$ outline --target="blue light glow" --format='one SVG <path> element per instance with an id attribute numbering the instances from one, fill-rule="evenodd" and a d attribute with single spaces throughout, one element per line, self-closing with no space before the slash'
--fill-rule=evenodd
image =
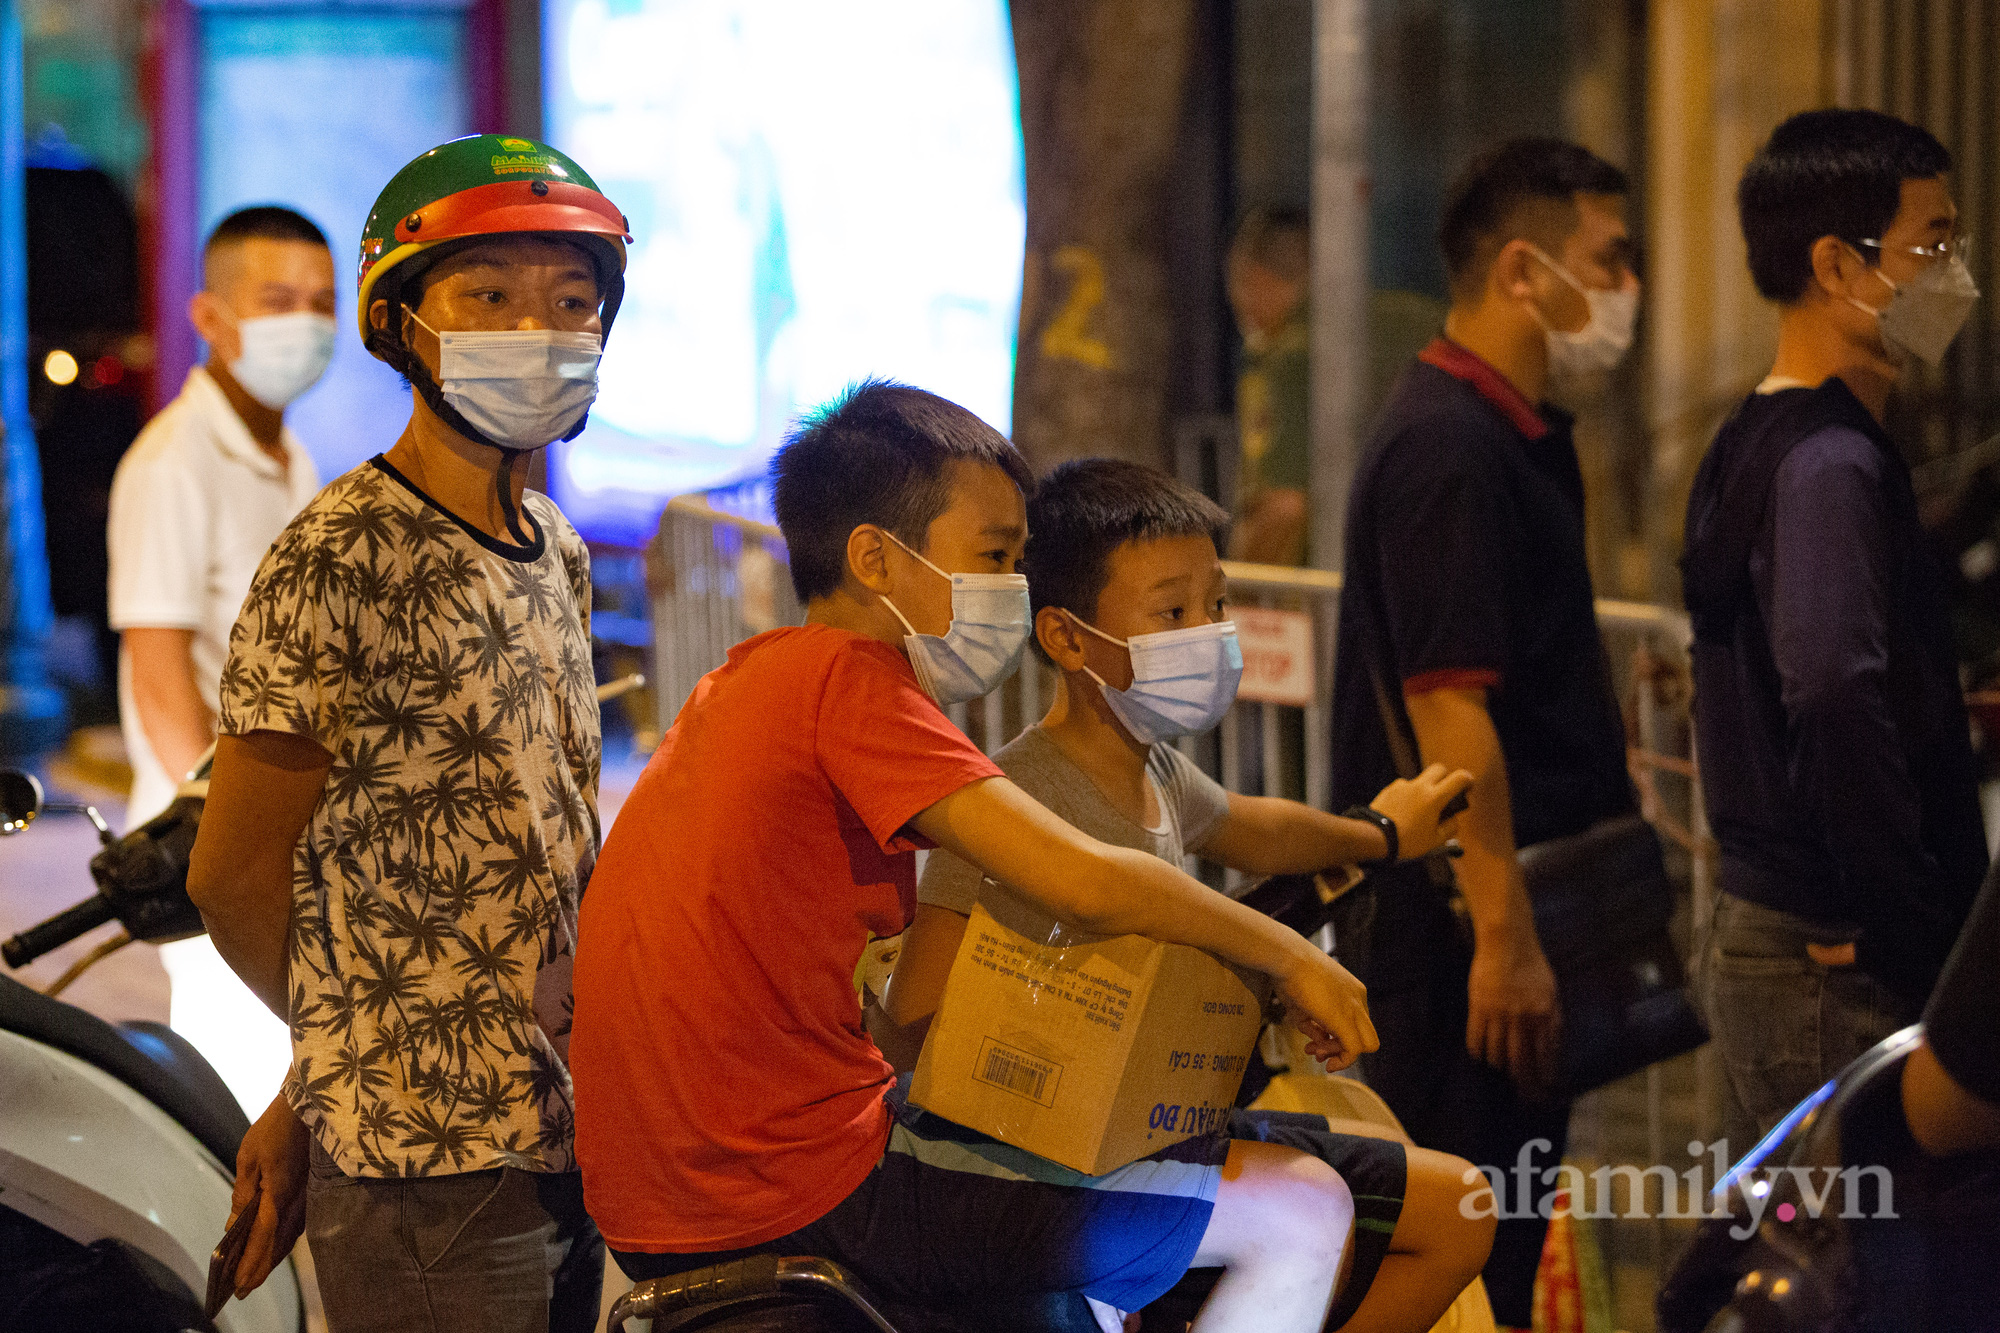
<path id="1" fill-rule="evenodd" d="M 1711 1198 L 1719 1202 L 1724 1199 L 1732 1186 L 1741 1184 L 1763 1167 L 1776 1148 L 1785 1142 L 1831 1097 L 1837 1086 L 1837 1080 L 1829 1080 L 1794 1108 L 1712 1187 Z M 1768 1183 L 1759 1190 L 1756 1182 L 1747 1187 L 1760 1197 L 1769 1190 Z"/>
<path id="2" fill-rule="evenodd" d="M 864 375 L 886 375 L 934 389 L 1008 430 L 1024 226 L 1020 132 L 1010 29 L 1002 0 L 551 0 L 546 6 L 546 138 L 580 162 L 628 216 L 633 232 L 627 294 L 603 362 L 601 394 L 585 434 L 552 456 L 552 490 L 587 537 L 634 543 L 649 537 L 668 496 L 760 472 L 793 417 Z"/>
<path id="3" fill-rule="evenodd" d="M 395 373 L 364 351 L 354 330 L 354 269 L 362 227 L 378 192 L 405 163 L 436 144 L 470 131 L 462 15 L 447 11 L 342 10 L 302 8 L 208 9 L 202 15 L 200 227 L 203 235 L 230 212 L 250 204 L 280 203 L 304 213 L 326 232 L 334 254 L 339 327 L 333 361 L 325 377 L 288 409 L 287 419 L 328 481 L 394 443 L 410 416 L 410 396 Z"/>

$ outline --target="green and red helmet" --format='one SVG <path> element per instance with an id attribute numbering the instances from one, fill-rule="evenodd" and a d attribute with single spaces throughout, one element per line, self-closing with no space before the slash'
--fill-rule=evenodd
<path id="1" fill-rule="evenodd" d="M 372 328 L 368 313 L 375 299 L 388 299 L 394 309 L 404 284 L 461 243 L 505 233 L 544 233 L 579 244 L 593 255 L 604 297 L 602 324 L 608 334 L 622 296 L 629 226 L 623 214 L 574 160 L 547 145 L 511 135 L 473 135 L 449 141 L 419 156 L 399 171 L 382 190 L 365 224 L 359 255 L 357 317 L 363 343 L 373 354 L 398 365 L 401 351 L 394 332 L 386 336 Z"/>

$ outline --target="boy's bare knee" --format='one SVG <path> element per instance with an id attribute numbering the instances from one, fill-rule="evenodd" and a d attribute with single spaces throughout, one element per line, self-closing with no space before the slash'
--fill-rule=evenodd
<path id="1" fill-rule="evenodd" d="M 1318 1158 L 1274 1145 L 1239 1142 L 1232 1146 L 1230 1164 L 1217 1208 L 1215 1247 L 1204 1246 L 1218 1263 L 1278 1259 L 1303 1263 L 1335 1263 L 1348 1245 L 1354 1222 L 1353 1195 L 1339 1173 Z"/>
<path id="2" fill-rule="evenodd" d="M 1304 1157 L 1298 1167 L 1300 1179 L 1287 1201 L 1292 1214 L 1288 1222 L 1303 1247 L 1309 1247 L 1314 1258 L 1338 1259 L 1347 1246 L 1353 1230 L 1355 1211 L 1351 1191 L 1344 1179 L 1331 1167 L 1316 1158 Z"/>
<path id="3" fill-rule="evenodd" d="M 1492 1247 L 1498 1211 L 1487 1177 L 1462 1158 L 1431 1150 L 1410 1148 L 1403 1218 L 1399 1220 L 1394 1248 L 1431 1255 L 1469 1278 L 1483 1267 Z"/>
<path id="4" fill-rule="evenodd" d="M 1493 1245 L 1497 1223 L 1497 1206 L 1488 1183 L 1482 1180 L 1467 1188 L 1452 1218 L 1453 1224 L 1449 1250 L 1467 1281 L 1484 1267 Z"/>

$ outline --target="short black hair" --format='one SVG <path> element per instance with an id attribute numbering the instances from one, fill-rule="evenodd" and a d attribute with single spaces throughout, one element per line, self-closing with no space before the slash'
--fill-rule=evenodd
<path id="1" fill-rule="evenodd" d="M 929 525 L 950 506 L 950 465 L 964 460 L 999 467 L 1025 494 L 1033 489 L 1033 474 L 1011 442 L 971 411 L 927 391 L 891 381 L 870 379 L 854 384 L 834 400 L 801 419 L 774 458 L 771 469 L 777 520 L 788 548 L 792 582 L 801 603 L 835 592 L 845 576 L 847 540 L 858 525 L 877 524 L 917 551 L 923 550 Z"/>
<path id="2" fill-rule="evenodd" d="M 1029 537 L 1024 562 L 1034 614 L 1052 605 L 1094 622 L 1114 551 L 1126 542 L 1205 535 L 1223 548 L 1230 518 L 1218 504 L 1193 488 L 1156 469 L 1116 458 L 1086 458 L 1062 463 L 1040 481 L 1028 506 Z"/>
<path id="3" fill-rule="evenodd" d="M 203 247 L 204 258 L 220 245 L 254 239 L 264 239 L 308 243 L 330 248 L 326 236 L 316 224 L 294 209 L 276 205 L 257 205 L 240 209 L 223 218 L 210 233 Z"/>
<path id="4" fill-rule="evenodd" d="M 1310 271 L 1309 248 L 1310 229 L 1309 216 L 1305 210 L 1294 206 L 1280 205 L 1253 208 L 1246 213 L 1235 230 L 1229 250 L 1230 259 L 1251 262 L 1290 282 L 1305 281 Z"/>
<path id="5" fill-rule="evenodd" d="M 1483 283 L 1497 253 L 1507 242 L 1524 236 L 1549 249 L 1577 227 L 1576 197 L 1581 194 L 1624 195 L 1630 190 L 1625 172 L 1580 145 L 1557 139 L 1532 137 L 1507 140 L 1480 153 L 1456 177 L 1447 196 L 1438 235 L 1452 294 L 1466 295 Z"/>
<path id="6" fill-rule="evenodd" d="M 1928 131 L 1882 112 L 1853 108 L 1801 112 L 1782 123 L 1746 168 L 1737 190 L 1738 212 L 1754 283 L 1762 296 L 1782 304 L 1795 304 L 1805 293 L 1812 275 L 1811 249 L 1822 237 L 1835 236 L 1851 244 L 1870 265 L 1880 256 L 1859 242 L 1878 239 L 1900 209 L 1902 182 L 1943 176 L 1953 166 L 1950 152 Z"/>

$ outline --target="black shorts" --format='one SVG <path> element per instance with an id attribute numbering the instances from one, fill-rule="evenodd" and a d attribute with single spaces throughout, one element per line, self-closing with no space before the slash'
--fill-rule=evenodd
<path id="1" fill-rule="evenodd" d="M 883 1157 L 861 1186 L 823 1217 L 789 1235 L 747 1249 L 691 1255 L 613 1251 L 621 1268 L 634 1280 L 671 1275 L 756 1254 L 814 1255 L 839 1261 L 881 1296 L 900 1303 L 947 1309 L 1055 1293 L 1078 1293 L 1124 1310 L 1138 1310 L 1167 1291 L 1186 1273 L 1206 1230 L 1231 1140 L 1271 1142 L 1316 1156 L 1339 1172 L 1354 1198 L 1356 1221 L 1351 1273 L 1327 1327 L 1345 1322 L 1373 1282 L 1400 1215 L 1408 1164 L 1400 1142 L 1332 1132 L 1322 1116 L 1235 1110 L 1223 1132 L 1188 1140 L 1102 1176 L 1087 1176 L 935 1116 L 903 1101 L 907 1076 L 888 1097 L 896 1119 Z"/>

